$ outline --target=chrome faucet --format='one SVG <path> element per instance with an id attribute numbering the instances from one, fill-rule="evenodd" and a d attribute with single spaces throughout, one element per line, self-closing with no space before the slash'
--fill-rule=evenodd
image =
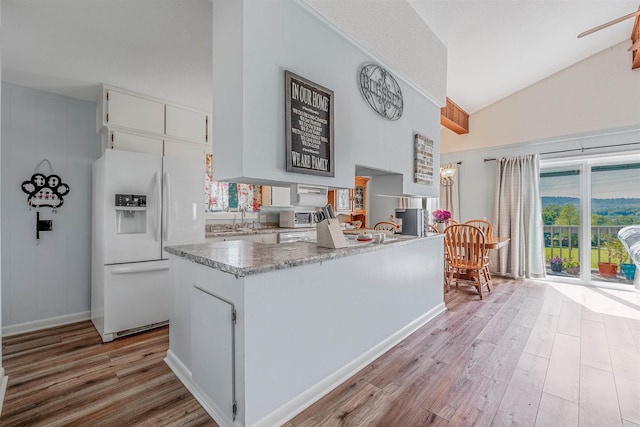
<path id="1" fill-rule="evenodd" d="M 239 209 L 241 213 L 241 226 L 239 227 L 244 228 L 245 226 L 245 216 L 247 208 L 245 207 L 244 207 L 239 208 Z"/>

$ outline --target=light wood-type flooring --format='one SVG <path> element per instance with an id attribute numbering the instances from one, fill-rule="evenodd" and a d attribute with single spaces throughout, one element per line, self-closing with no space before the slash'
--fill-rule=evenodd
<path id="1" fill-rule="evenodd" d="M 445 295 L 449 309 L 290 421 L 284 426 L 500 426 L 504 425 L 539 426 L 640 426 L 640 294 L 544 282 L 495 279 L 493 289 L 481 302 L 474 288 L 461 286 Z M 164 426 L 215 425 L 162 361 L 168 346 L 167 327 L 103 344 L 89 321 L 3 339 L 3 365 L 10 379 L 0 425 Z"/>

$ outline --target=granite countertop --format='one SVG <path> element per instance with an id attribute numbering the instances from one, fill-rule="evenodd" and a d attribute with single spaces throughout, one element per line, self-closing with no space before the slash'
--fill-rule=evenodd
<path id="1" fill-rule="evenodd" d="M 374 251 L 383 250 L 393 245 L 402 245 L 425 239 L 442 239 L 444 234 L 431 233 L 427 236 L 420 238 L 412 236 L 399 236 L 395 239 L 382 244 L 362 243 L 339 249 L 333 249 L 318 247 L 315 243 L 305 242 L 297 242 L 277 244 L 267 244 L 240 240 L 223 242 L 173 246 L 165 248 L 166 252 L 215 269 L 240 277 L 329 260 Z"/>

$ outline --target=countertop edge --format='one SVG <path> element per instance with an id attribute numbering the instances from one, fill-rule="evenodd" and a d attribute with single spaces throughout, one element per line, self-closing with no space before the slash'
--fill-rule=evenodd
<path id="1" fill-rule="evenodd" d="M 165 247 L 165 252 L 214 269 L 241 277 L 321 262 L 329 260 L 365 253 L 379 251 L 394 246 L 411 244 L 416 242 L 443 238 L 444 234 L 429 233 L 426 237 L 405 238 L 382 244 L 372 244 L 338 249 L 318 248 L 321 253 L 316 254 L 305 257 L 294 258 L 284 261 L 263 263 L 251 266 L 239 267 L 214 259 L 193 253 L 196 250 L 205 248 L 209 245 L 228 245 L 235 242 L 202 243 L 198 244 Z M 284 249 L 301 245 L 310 245 L 314 243 L 300 242 L 277 244 L 266 244 L 254 242 L 242 242 L 248 245 L 258 245 L 265 250 L 271 249 L 275 251 L 287 251 L 291 256 L 291 249 Z"/>

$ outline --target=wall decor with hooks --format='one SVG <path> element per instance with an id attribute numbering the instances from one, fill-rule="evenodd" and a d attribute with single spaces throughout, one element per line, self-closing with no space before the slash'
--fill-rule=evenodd
<path id="1" fill-rule="evenodd" d="M 28 194 L 27 202 L 30 208 L 51 207 L 54 213 L 63 205 L 65 196 L 69 193 L 70 189 L 54 171 L 48 159 L 43 159 L 36 167 L 30 180 L 24 181 L 21 185 L 22 191 Z M 51 171 L 51 175 L 46 175 L 37 171 L 45 163 L 47 163 Z"/>
<path id="2" fill-rule="evenodd" d="M 58 208 L 62 206 L 64 202 L 64 197 L 69 193 L 70 189 L 55 172 L 48 159 L 43 159 L 36 167 L 33 174 L 30 179 L 22 182 L 21 187 L 22 191 L 28 195 L 27 200 L 30 210 L 35 207 L 37 211 L 36 226 L 36 242 L 39 243 L 40 235 L 40 231 L 53 231 L 52 220 L 41 220 L 39 208 L 44 207 L 51 207 L 53 213 L 56 213 Z M 51 172 L 49 175 L 39 172 L 40 167 L 45 163 L 48 165 Z"/>

